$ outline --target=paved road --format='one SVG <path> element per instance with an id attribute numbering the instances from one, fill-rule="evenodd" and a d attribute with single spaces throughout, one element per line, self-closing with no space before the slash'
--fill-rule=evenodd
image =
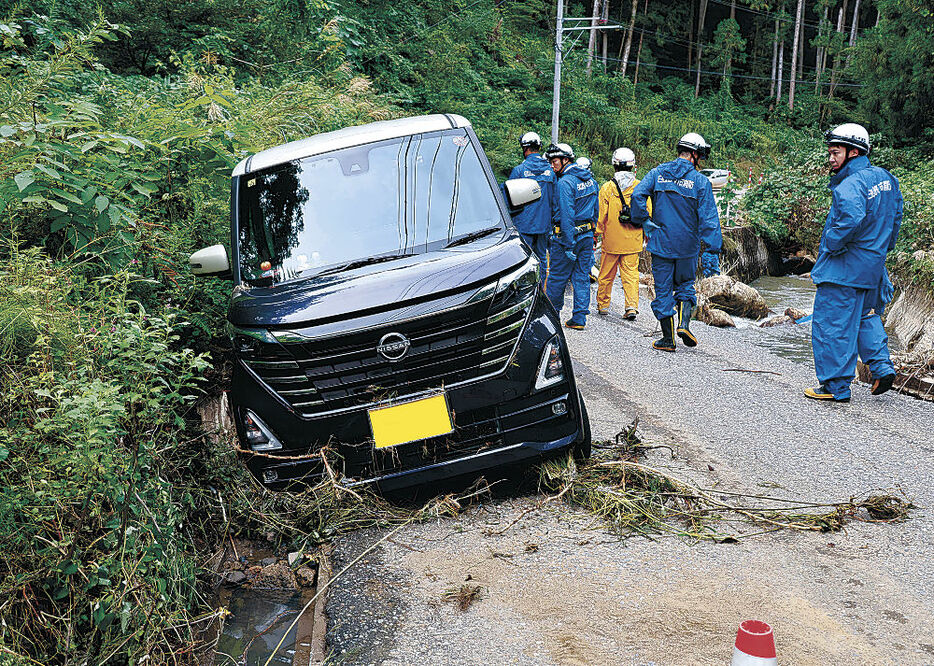
<path id="1" fill-rule="evenodd" d="M 856 386 L 849 406 L 805 401 L 800 391 L 814 382 L 812 366 L 782 359 L 757 344 L 757 329 L 719 330 L 696 324 L 700 347 L 667 355 L 650 349 L 654 324 L 646 302 L 637 322 L 623 322 L 617 308 L 622 294 L 614 293 L 613 315 L 590 318 L 587 330 L 567 335 L 578 379 L 590 409 L 595 439 L 608 439 L 638 415 L 645 438 L 674 447 L 673 461 L 663 449 L 653 452 L 652 462 L 708 485 L 806 499 L 837 500 L 878 488 L 903 492 L 922 508 L 903 525 L 854 524 L 836 534 L 777 533 L 752 537 L 734 545 L 692 544 L 677 540 L 614 539 L 587 515 L 554 502 L 535 509 L 542 497 L 532 494 L 507 497 L 474 509 L 456 519 L 405 528 L 335 586 L 329 606 L 331 647 L 349 663 L 424 664 L 728 664 L 737 622 L 751 618 L 766 620 L 775 628 L 781 664 L 934 664 L 934 527 L 928 507 L 934 506 L 934 405 L 891 394 L 873 398 L 865 386 Z M 445 591 L 466 583 L 480 585 L 484 597 L 464 613 L 441 601 Z M 343 539 L 336 550 L 337 568 L 383 534 L 372 530 Z M 496 533 L 529 508 L 534 509 L 503 534 Z M 724 372 L 727 368 L 766 370 L 779 374 Z"/>

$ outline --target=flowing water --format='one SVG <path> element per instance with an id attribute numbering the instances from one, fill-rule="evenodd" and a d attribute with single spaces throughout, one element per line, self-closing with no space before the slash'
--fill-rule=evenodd
<path id="1" fill-rule="evenodd" d="M 810 362 L 812 358 L 811 337 L 811 327 L 809 322 L 795 324 L 791 323 L 767 328 L 758 328 L 755 321 L 734 317 L 738 328 L 756 328 L 755 335 L 748 336 L 753 343 L 766 348 L 779 356 L 801 362 Z M 815 287 L 809 278 L 793 275 L 779 277 L 763 276 L 754 281 L 750 285 L 759 292 L 775 315 L 782 315 L 786 308 L 791 307 L 811 314 L 813 310 Z"/>

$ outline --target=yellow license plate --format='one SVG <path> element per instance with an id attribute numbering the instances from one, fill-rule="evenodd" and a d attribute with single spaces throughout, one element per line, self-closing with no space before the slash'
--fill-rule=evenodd
<path id="1" fill-rule="evenodd" d="M 404 403 L 368 410 L 369 417 L 376 449 L 390 447 L 405 443 L 442 435 L 452 432 L 453 427 L 445 396 L 442 392 L 433 396 Z"/>

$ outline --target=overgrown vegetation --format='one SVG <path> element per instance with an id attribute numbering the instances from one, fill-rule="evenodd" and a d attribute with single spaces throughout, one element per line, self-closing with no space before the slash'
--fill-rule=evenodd
<path id="1" fill-rule="evenodd" d="M 227 239 L 229 170 L 256 150 L 340 127 L 420 112 L 459 112 L 472 121 L 501 177 L 519 160 L 516 137 L 532 128 L 547 137 L 551 106 L 551 3 L 544 0 L 403 3 L 274 0 L 110 3 L 101 17 L 90 4 L 68 1 L 0 4 L 0 403 L 5 418 L 0 427 L 0 658 L 45 663 L 190 663 L 214 576 L 205 563 L 230 533 L 271 538 L 284 545 L 321 543 L 348 529 L 412 520 L 413 514 L 327 483 L 300 494 L 271 494 L 254 485 L 228 446 L 204 433 L 194 405 L 223 386 L 223 317 L 229 284 L 194 280 L 186 270 L 191 251 Z M 700 131 L 716 145 L 712 166 L 765 174 L 764 184 L 747 194 L 747 217 L 776 245 L 814 248 L 827 202 L 817 123 L 849 118 L 855 98 L 801 91 L 795 112 L 769 105 L 768 82 L 704 76 L 703 95 L 696 97 L 690 75 L 667 76 L 663 66 L 683 57 L 670 26 L 689 25 L 685 3 L 658 3 L 659 11 L 639 27 L 648 30 L 638 85 L 609 63 L 586 74 L 584 58 L 570 53 L 565 70 L 561 137 L 595 159 L 597 175 L 608 177 L 610 151 L 624 143 L 636 149 L 642 171 L 671 156 L 672 143 L 686 131 Z M 929 151 L 892 147 L 886 137 L 877 158 L 899 176 L 908 202 L 897 266 L 901 277 L 933 283 L 934 211 Z M 577 472 L 590 485 L 563 485 L 577 502 L 610 501 L 600 488 L 643 488 L 651 493 L 628 508 L 675 502 L 676 482 L 630 467 L 593 465 Z M 745 67 L 755 76 L 768 40 L 742 42 L 747 20 L 717 30 L 717 68 Z M 882 22 L 886 62 L 855 54 L 854 67 L 891 74 L 917 46 L 888 49 L 899 24 Z M 909 113 L 929 107 L 924 76 L 930 64 L 922 58 L 913 69 Z M 439 498 L 414 515 L 425 516 L 458 511 L 457 498 Z M 862 113 L 882 123 L 888 107 L 866 103 Z M 572 2 L 569 14 L 585 16 L 593 6 Z M 927 121 L 898 139 L 924 137 Z M 892 92 L 878 80 L 876 102 Z M 924 33 L 912 27 L 911 38 L 926 45 Z M 908 20 L 887 0 L 895 22 Z"/>

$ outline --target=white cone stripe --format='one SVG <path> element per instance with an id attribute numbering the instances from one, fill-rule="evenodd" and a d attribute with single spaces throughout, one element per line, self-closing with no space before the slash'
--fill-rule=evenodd
<path id="1" fill-rule="evenodd" d="M 754 656 L 744 653 L 734 646 L 733 657 L 731 662 L 731 666 L 777 666 L 777 657 L 767 658 Z"/>

